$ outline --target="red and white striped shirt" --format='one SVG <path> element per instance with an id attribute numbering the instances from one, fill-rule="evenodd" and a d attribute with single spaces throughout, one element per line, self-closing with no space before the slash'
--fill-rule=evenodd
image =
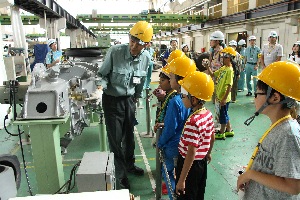
<path id="1" fill-rule="evenodd" d="M 214 125 L 212 113 L 208 110 L 207 111 L 207 112 L 203 114 L 198 114 L 198 113 L 191 116 L 187 121 L 184 127 L 179 144 L 179 152 L 182 156 L 184 158 L 186 157 L 188 148 L 188 145 L 191 145 L 197 148 L 196 154 L 195 156 L 195 160 L 202 160 L 206 155 L 210 147 L 211 134 L 214 134 Z"/>

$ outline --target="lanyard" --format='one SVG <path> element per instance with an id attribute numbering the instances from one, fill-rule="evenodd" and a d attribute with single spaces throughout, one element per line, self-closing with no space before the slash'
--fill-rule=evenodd
<path id="1" fill-rule="evenodd" d="M 186 127 L 186 124 L 190 119 L 193 115 L 201 111 L 207 109 L 204 107 L 199 109 L 198 109 L 191 114 L 186 121 L 182 131 L 182 136 L 184 132 L 184 128 Z"/>
<path id="2" fill-rule="evenodd" d="M 259 141 L 258 145 L 255 148 L 250 160 L 249 161 L 247 166 L 246 171 L 250 169 L 256 156 L 258 152 L 259 147 L 265 138 L 272 129 L 278 124 L 284 120 L 291 117 L 291 115 L 286 115 L 288 116 L 285 116 L 276 121 L 263 135 Z"/>
<path id="3" fill-rule="evenodd" d="M 173 97 L 174 95 L 175 93 L 176 95 L 176 90 L 174 90 L 171 92 L 166 96 L 164 101 L 157 116 L 156 122 L 163 122 L 164 117 L 166 109 L 166 107 L 169 101 L 169 99 Z"/>
<path id="4" fill-rule="evenodd" d="M 269 43 L 268 52 L 269 55 L 275 48 L 276 46 L 276 43 L 273 48 Z"/>

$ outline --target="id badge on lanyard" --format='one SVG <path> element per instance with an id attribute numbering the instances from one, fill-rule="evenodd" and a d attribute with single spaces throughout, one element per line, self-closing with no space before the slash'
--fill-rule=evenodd
<path id="1" fill-rule="evenodd" d="M 136 76 L 134 76 L 133 79 L 133 83 L 136 84 L 140 84 L 141 82 L 141 78 Z"/>

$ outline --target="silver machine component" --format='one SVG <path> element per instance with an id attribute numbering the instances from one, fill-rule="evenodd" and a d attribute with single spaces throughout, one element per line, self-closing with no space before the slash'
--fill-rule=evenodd
<path id="1" fill-rule="evenodd" d="M 64 118 L 70 114 L 71 116 L 71 133 L 76 135 L 80 134 L 84 126 L 89 126 L 89 115 L 90 109 L 96 109 L 99 104 L 100 95 L 95 96 L 97 88 L 95 84 L 96 78 L 96 73 L 98 70 L 98 65 L 84 62 L 77 62 L 73 63 L 69 61 L 46 70 L 40 67 L 32 72 L 32 80 L 25 96 L 23 111 L 21 115 L 21 119 L 49 119 Z"/>
<path id="2" fill-rule="evenodd" d="M 62 118 L 66 117 L 69 113 L 69 103 L 68 94 L 69 86 L 67 81 L 57 77 L 60 75 L 53 70 L 50 70 L 49 74 L 44 77 L 39 79 L 35 77 L 33 82 L 28 88 L 25 98 L 24 104 L 23 111 L 20 117 L 23 119 L 45 119 Z"/>
<path id="3" fill-rule="evenodd" d="M 21 113 L 18 117 L 18 120 L 39 120 L 64 118 L 70 115 L 70 129 L 60 143 L 64 149 L 76 135 L 80 135 L 84 127 L 90 126 L 90 119 L 91 113 L 98 113 L 102 112 L 101 105 L 102 95 L 102 91 L 97 89 L 96 83 L 97 79 L 97 72 L 102 63 L 101 49 L 69 49 L 70 52 L 66 51 L 66 55 L 70 58 L 48 69 L 43 63 L 36 64 L 32 72 L 30 82 L 26 82 L 8 81 L 2 86 L 0 86 L 0 103 L 11 104 L 13 98 L 15 104 L 24 104 Z"/>

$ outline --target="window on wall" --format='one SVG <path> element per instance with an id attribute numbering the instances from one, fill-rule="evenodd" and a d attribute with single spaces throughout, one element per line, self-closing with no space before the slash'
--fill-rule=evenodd
<path id="1" fill-rule="evenodd" d="M 227 14 L 229 15 L 239 12 L 246 10 L 248 10 L 249 6 L 249 0 L 228 0 L 227 5 Z"/>
<path id="2" fill-rule="evenodd" d="M 260 0 L 256 0 L 256 3 L 257 7 L 266 5 L 276 3 L 281 1 L 283 0 L 262 0 L 264 1 Z"/>

